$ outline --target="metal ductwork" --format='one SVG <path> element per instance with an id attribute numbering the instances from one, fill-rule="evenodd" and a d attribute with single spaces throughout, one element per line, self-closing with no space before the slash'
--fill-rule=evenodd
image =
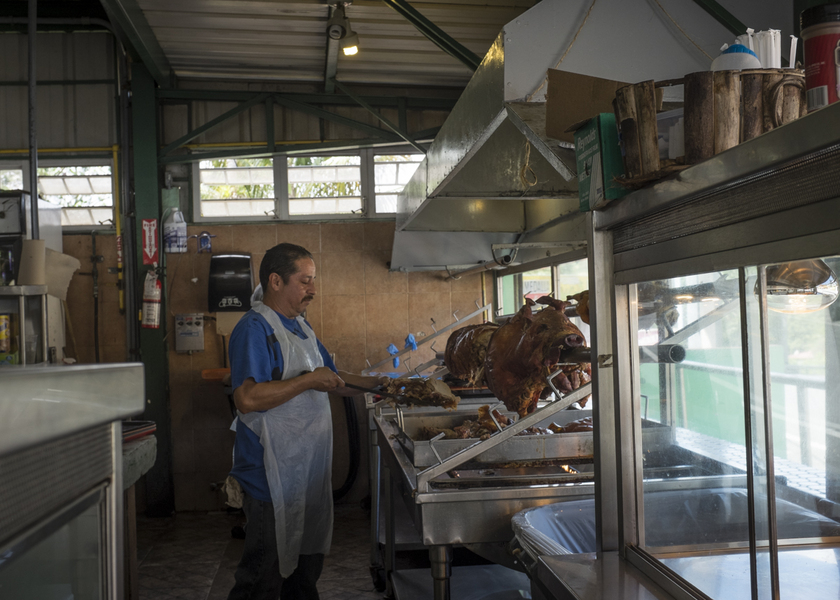
<path id="1" fill-rule="evenodd" d="M 675 0 L 602 0 L 596 3 L 544 0 L 506 25 L 487 54 L 427 152 L 427 156 L 399 198 L 395 240 L 391 268 L 402 270 L 462 270 L 495 260 L 491 245 L 545 241 L 568 242 L 571 249 L 584 240 L 584 214 L 578 212 L 574 149 L 545 136 L 545 76 L 550 67 L 624 82 L 677 79 L 688 73 L 707 70 L 723 43 L 732 41 L 732 33 L 697 4 Z M 727 0 L 718 3 L 756 30 L 782 27 L 783 39 L 792 31 L 788 6 L 770 6 L 763 0 Z M 532 249 L 520 250 L 516 262 L 527 262 L 565 251 Z M 676 89 L 670 100 L 681 100 L 681 88 Z"/>

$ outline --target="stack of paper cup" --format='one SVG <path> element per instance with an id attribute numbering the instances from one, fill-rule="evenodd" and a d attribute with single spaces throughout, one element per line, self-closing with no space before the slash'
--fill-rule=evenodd
<path id="1" fill-rule="evenodd" d="M 45 265 L 46 263 L 45 259 L 46 253 L 45 240 L 23 240 L 18 281 L 18 285 L 46 285 Z"/>

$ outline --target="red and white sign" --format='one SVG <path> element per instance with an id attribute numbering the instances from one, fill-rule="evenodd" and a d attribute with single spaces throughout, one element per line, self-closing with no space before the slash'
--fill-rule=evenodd
<path id="1" fill-rule="evenodd" d="M 143 242 L 142 246 L 143 250 L 143 265 L 149 265 L 157 264 L 159 260 L 158 235 L 158 223 L 156 219 L 142 219 L 143 237 Z"/>

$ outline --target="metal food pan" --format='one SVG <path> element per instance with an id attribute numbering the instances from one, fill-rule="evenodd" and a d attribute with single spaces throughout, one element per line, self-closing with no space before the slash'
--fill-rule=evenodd
<path id="1" fill-rule="evenodd" d="M 588 458 L 593 456 L 594 446 L 592 431 L 544 435 L 518 435 L 476 457 L 476 463 L 492 463 L 532 460 Z M 437 464 L 438 460 L 432 448 L 432 443 L 443 460 L 477 442 L 476 438 L 464 439 L 442 439 L 434 442 L 414 440 L 421 427 L 452 428 L 462 424 L 465 419 L 477 419 L 479 415 L 447 412 L 438 412 L 419 415 L 403 414 L 404 429 L 397 437 L 415 467 L 425 467 Z M 666 426 L 647 420 L 642 424 L 645 448 L 670 446 L 670 429 Z M 540 422 L 539 427 L 546 428 L 552 423 L 563 426 L 572 421 L 592 416 L 592 410 L 564 410 Z M 510 419 L 516 420 L 517 414 L 504 411 L 499 411 Z"/>
<path id="2" fill-rule="evenodd" d="M 544 435 L 518 435 L 478 456 L 475 461 L 485 463 L 495 463 L 522 460 L 533 460 L 590 457 L 593 455 L 593 439 L 592 432 Z M 478 414 L 429 413 L 422 415 L 403 414 L 404 429 L 398 438 L 413 466 L 424 467 L 439 463 L 432 449 L 432 443 L 442 459 L 447 458 L 477 442 L 477 439 L 442 439 L 435 442 L 414 440 L 421 427 L 452 428 L 462 424 L 465 419 L 477 420 Z M 560 411 L 538 425 L 545 428 L 552 423 L 563 425 L 575 420 L 591 416 L 591 410 Z M 517 413 L 500 412 L 515 421 Z"/>

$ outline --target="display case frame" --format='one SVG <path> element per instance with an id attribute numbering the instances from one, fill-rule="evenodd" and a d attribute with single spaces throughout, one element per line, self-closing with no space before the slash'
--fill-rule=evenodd
<path id="1" fill-rule="evenodd" d="M 745 269 L 756 267 L 759 280 L 764 281 L 762 264 L 840 255 L 840 135 L 840 106 L 834 105 L 688 169 L 678 178 L 630 195 L 603 212 L 591 213 L 590 264 L 591 299 L 594 324 L 592 338 L 599 365 L 593 365 L 596 399 L 596 520 L 599 552 L 614 551 L 675 598 L 705 598 L 710 597 L 642 548 L 644 540 L 644 512 L 640 425 L 641 404 L 636 323 L 631 316 L 638 309 L 638 283 L 726 270 L 739 271 L 742 347 L 756 343 L 748 338 L 745 306 L 747 293 Z M 780 598 L 773 463 L 770 459 L 766 475 L 769 501 L 769 585 L 757 584 L 756 532 L 751 529 L 751 597 L 756 598 Z M 763 416 L 772 414 L 768 359 L 763 340 L 759 383 L 763 389 Z M 773 458 L 772 422 L 769 416 L 761 423 L 765 453 Z M 749 398 L 750 361 L 744 353 L 744 394 Z M 766 296 L 760 296 L 761 329 L 766 340 Z M 750 430 L 750 410 L 745 410 L 746 428 Z"/>

